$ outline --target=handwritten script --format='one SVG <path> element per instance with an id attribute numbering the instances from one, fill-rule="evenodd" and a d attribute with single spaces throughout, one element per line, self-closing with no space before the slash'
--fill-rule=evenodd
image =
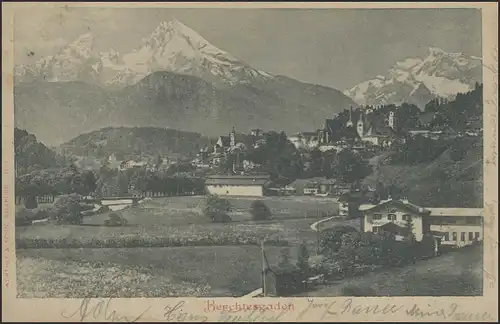
<path id="1" fill-rule="evenodd" d="M 88 320 L 100 320 L 116 322 L 137 322 L 151 309 L 151 305 L 145 309 L 141 311 L 135 316 L 124 316 L 119 314 L 112 306 L 113 298 L 105 299 L 99 299 L 93 300 L 88 298 L 84 298 L 78 308 L 72 312 L 67 313 L 65 309 L 61 314 L 64 317 L 70 319 L 77 319 L 82 322 Z"/>
<path id="2" fill-rule="evenodd" d="M 183 310 L 183 306 L 185 305 L 185 301 L 180 301 L 175 304 L 171 305 L 166 305 L 164 308 L 164 318 L 166 321 L 179 322 L 204 322 L 208 321 L 208 317 L 204 315 L 192 314 L 187 312 Z"/>
<path id="3" fill-rule="evenodd" d="M 313 299 L 308 299 L 308 305 L 298 313 L 297 320 L 315 319 L 322 321 L 333 321 L 335 318 L 343 315 L 348 316 L 393 315 L 401 315 L 412 318 L 419 319 L 442 319 L 458 321 L 485 321 L 494 320 L 495 318 L 490 312 L 472 312 L 461 309 L 460 305 L 453 303 L 448 306 L 441 307 L 430 304 L 422 305 L 416 304 L 406 305 L 395 303 L 365 304 L 358 302 L 351 298 L 343 301 L 318 302 Z"/>

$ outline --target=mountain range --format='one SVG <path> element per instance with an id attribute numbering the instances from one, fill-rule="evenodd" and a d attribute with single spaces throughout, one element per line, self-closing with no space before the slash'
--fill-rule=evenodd
<path id="1" fill-rule="evenodd" d="M 423 58 L 410 58 L 397 62 L 388 72 L 385 76 L 379 75 L 372 79 L 361 83 L 343 92 L 350 97 L 359 105 L 370 105 L 375 106 L 387 104 L 399 104 L 403 102 L 414 104 L 422 108 L 431 100 L 437 98 L 452 100 L 457 93 L 465 93 L 474 89 L 476 83 L 482 83 L 482 62 L 481 58 L 466 55 L 462 53 L 448 53 L 439 48 L 431 47 L 428 51 L 427 56 Z"/>
<path id="2" fill-rule="evenodd" d="M 175 20 L 162 23 L 134 50 L 122 55 L 113 50 L 105 53 L 95 53 L 93 36 L 86 33 L 54 55 L 43 58 L 34 64 L 16 66 L 14 91 L 16 126 L 30 131 L 47 144 L 58 145 L 78 135 L 109 126 L 150 127 L 169 127 L 187 131 L 196 131 L 208 136 L 227 134 L 234 125 L 240 133 L 255 128 L 281 130 L 293 132 L 315 129 L 324 123 L 324 119 L 356 104 L 339 90 L 317 85 L 304 83 L 285 76 L 275 75 L 256 69 L 211 44 L 187 26 Z"/>
<path id="3" fill-rule="evenodd" d="M 161 24 L 133 50 L 127 53 L 119 53 L 112 49 L 106 52 L 96 52 L 93 34 L 85 33 L 53 55 L 45 57 L 30 65 L 16 65 L 15 70 L 14 101 L 16 126 L 36 134 L 41 141 L 50 145 L 59 145 L 79 135 L 110 126 L 145 127 L 168 127 L 186 131 L 199 132 L 207 136 L 226 134 L 234 125 L 238 132 L 245 132 L 252 128 L 283 130 L 288 133 L 313 130 L 322 126 L 325 120 L 350 107 L 406 102 L 415 104 L 422 108 L 428 101 L 437 97 L 450 98 L 459 92 L 468 92 L 481 78 L 481 59 L 459 53 L 448 53 L 436 48 L 431 48 L 426 58 L 407 59 L 396 63 L 386 76 L 379 76 L 343 92 L 329 87 L 306 83 L 284 76 L 271 74 L 253 67 L 211 44 L 197 33 L 177 20 L 160 23 Z"/>

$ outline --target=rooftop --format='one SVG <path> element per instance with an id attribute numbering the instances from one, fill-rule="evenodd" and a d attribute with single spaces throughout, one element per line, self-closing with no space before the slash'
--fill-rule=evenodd
<path id="1" fill-rule="evenodd" d="M 411 203 L 406 200 L 396 200 L 389 199 L 381 201 L 379 204 L 373 205 L 375 204 L 363 204 L 359 206 L 359 210 L 362 211 L 381 208 L 379 207 L 390 204 L 399 206 L 400 207 L 410 211 L 418 214 L 427 215 L 430 213 L 429 209 L 418 206 Z"/>
<path id="2" fill-rule="evenodd" d="M 483 216 L 484 210 L 483 208 L 426 208 L 426 209 L 431 211 L 430 217 L 431 216 Z"/>
<path id="3" fill-rule="evenodd" d="M 408 208 L 415 212 L 420 213 L 424 213 L 430 216 L 450 216 L 448 217 L 457 216 L 483 216 L 484 210 L 483 208 L 434 208 L 426 207 L 424 208 L 411 203 L 407 201 L 399 200 L 388 200 L 382 201 L 377 205 L 373 204 L 363 204 L 359 206 L 359 210 L 364 211 L 372 209 L 386 204 L 390 202 L 394 202 L 400 205 Z"/>
<path id="4" fill-rule="evenodd" d="M 270 179 L 269 175 L 211 175 L 206 177 L 205 184 L 208 185 L 263 185 L 267 183 Z"/>

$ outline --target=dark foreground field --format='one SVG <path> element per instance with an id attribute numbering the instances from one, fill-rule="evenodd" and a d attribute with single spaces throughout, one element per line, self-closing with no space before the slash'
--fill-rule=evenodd
<path id="1" fill-rule="evenodd" d="M 483 252 L 481 246 L 475 246 L 448 253 L 432 259 L 419 261 L 414 265 L 410 265 L 403 268 L 396 268 L 377 272 L 354 278 L 346 279 L 317 289 L 301 295 L 302 296 L 427 296 L 482 296 L 483 288 Z"/>
<path id="2" fill-rule="evenodd" d="M 30 298 L 80 298 L 85 296 L 102 297 L 157 297 L 180 296 L 241 296 L 261 287 L 261 254 L 258 246 L 225 246 L 221 247 L 136 248 L 128 249 L 30 249 L 17 251 L 17 284 L 19 297 Z M 275 264 L 278 260 L 281 248 L 268 246 L 266 253 L 271 264 Z M 297 253 L 295 248 L 291 248 L 291 255 L 293 259 Z"/>
<path id="3" fill-rule="evenodd" d="M 16 228 L 18 293 L 24 297 L 71 297 L 94 296 L 144 297 L 193 296 L 241 296 L 260 287 L 261 255 L 257 243 L 264 237 L 267 243 L 266 251 L 269 261 L 276 264 L 282 248 L 278 241 L 290 246 L 292 259 L 296 257 L 297 244 L 306 240 L 312 255 L 315 251 L 317 235 L 310 227 L 315 221 L 337 214 L 337 204 L 331 199 L 318 199 L 307 197 L 267 197 L 263 199 L 272 211 L 273 219 L 266 221 L 252 222 L 248 208 L 253 199 L 245 198 L 230 198 L 233 209 L 230 223 L 218 224 L 211 223 L 203 214 L 204 197 L 177 197 L 146 200 L 138 206 L 120 211 L 128 221 L 128 227 L 109 227 L 103 225 L 108 216 L 104 214 L 86 217 L 83 225 L 58 225 L 49 223 Z"/>

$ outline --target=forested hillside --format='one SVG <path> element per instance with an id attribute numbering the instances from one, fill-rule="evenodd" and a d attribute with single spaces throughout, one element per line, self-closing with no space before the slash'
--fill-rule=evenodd
<path id="1" fill-rule="evenodd" d="M 66 143 L 61 145 L 62 150 L 67 154 L 100 158 L 115 154 L 118 160 L 122 160 L 130 156 L 138 156 L 155 157 L 159 155 L 164 156 L 174 153 L 188 156 L 192 156 L 198 152 L 200 148 L 204 147 L 210 144 L 210 139 L 199 134 L 199 133 L 179 131 L 174 129 L 150 127 L 135 127 L 131 128 L 125 127 L 108 127 L 93 132 L 80 135 Z"/>

